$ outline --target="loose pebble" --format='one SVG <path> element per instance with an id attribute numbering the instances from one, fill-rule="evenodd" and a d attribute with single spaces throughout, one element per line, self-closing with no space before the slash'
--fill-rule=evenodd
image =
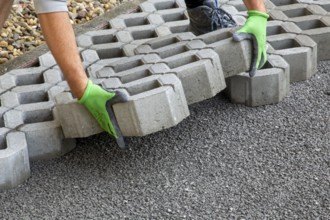
<path id="1" fill-rule="evenodd" d="M 31 0 L 15 0 L 14 2 L 13 9 L 7 20 L 0 31 L 0 65 L 5 63 L 27 52 L 40 45 L 46 44 L 41 31 L 37 16 L 34 10 L 33 1 Z M 89 0 L 68 0 L 69 18 L 70 16 L 71 24 L 81 24 L 101 15 L 110 10 L 124 1 L 129 1 L 127 0 L 101 0 L 97 1 Z"/>

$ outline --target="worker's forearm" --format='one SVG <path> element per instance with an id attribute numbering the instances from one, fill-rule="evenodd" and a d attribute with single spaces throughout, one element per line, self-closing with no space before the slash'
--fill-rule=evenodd
<path id="1" fill-rule="evenodd" d="M 265 5 L 263 0 L 243 0 L 248 10 L 255 10 L 263 12 L 267 13 L 266 12 L 266 10 Z"/>
<path id="2" fill-rule="evenodd" d="M 70 87 L 72 93 L 76 98 L 81 98 L 88 83 L 88 79 L 83 67 L 75 40 L 75 36 L 67 12 L 54 12 L 52 13 L 44 13 L 38 15 L 43 33 L 46 40 L 48 46 L 56 60 L 57 63 L 60 67 Z"/>
<path id="3" fill-rule="evenodd" d="M 2 28 L 4 23 L 6 20 L 11 10 L 12 4 L 13 4 L 13 0 L 1 0 L 0 3 L 0 32 Z"/>

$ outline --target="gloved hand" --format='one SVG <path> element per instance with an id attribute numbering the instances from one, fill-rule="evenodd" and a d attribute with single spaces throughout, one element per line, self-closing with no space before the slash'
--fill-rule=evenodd
<path id="1" fill-rule="evenodd" d="M 108 133 L 115 138 L 117 143 L 121 148 L 125 148 L 125 144 L 120 130 L 116 119 L 112 109 L 112 105 L 119 102 L 123 102 L 127 101 L 127 97 L 123 94 L 118 92 L 108 92 L 101 88 L 100 86 L 93 84 L 93 82 L 89 80 L 87 86 L 83 95 L 79 101 L 78 99 L 78 103 L 83 104 L 93 116 L 97 121 L 102 129 L 103 129 Z"/>
<path id="2" fill-rule="evenodd" d="M 234 33 L 233 40 L 237 42 L 243 40 L 248 39 L 252 40 L 253 47 L 253 51 L 250 70 L 249 69 L 249 74 L 251 77 L 255 75 L 257 69 L 260 69 L 265 64 L 267 60 L 266 45 L 266 30 L 267 20 L 270 16 L 268 14 L 258 11 L 254 10 L 250 10 L 248 13 L 248 18 L 246 22 L 241 29 Z"/>

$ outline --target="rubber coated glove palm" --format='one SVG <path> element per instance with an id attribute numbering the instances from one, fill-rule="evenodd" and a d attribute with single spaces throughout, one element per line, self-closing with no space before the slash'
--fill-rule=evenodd
<path id="1" fill-rule="evenodd" d="M 102 129 L 104 130 L 115 138 L 119 146 L 123 148 L 124 146 L 123 138 L 120 131 L 117 121 L 112 110 L 112 105 L 117 102 L 121 102 L 125 101 L 124 99 L 118 100 L 118 97 L 114 97 L 119 93 L 112 92 L 108 92 L 103 89 L 99 86 L 94 84 L 89 80 L 86 88 L 82 98 L 77 102 L 84 105 L 97 121 Z M 120 93 L 118 96 L 120 97 Z"/>
<path id="2" fill-rule="evenodd" d="M 246 22 L 241 29 L 234 33 L 233 38 L 234 41 L 241 41 L 247 39 L 252 40 L 253 47 L 253 51 L 250 70 L 249 74 L 251 77 L 255 75 L 257 69 L 260 69 L 265 64 L 267 60 L 266 45 L 266 30 L 267 20 L 270 16 L 265 13 L 251 9 L 248 13 L 248 18 Z"/>

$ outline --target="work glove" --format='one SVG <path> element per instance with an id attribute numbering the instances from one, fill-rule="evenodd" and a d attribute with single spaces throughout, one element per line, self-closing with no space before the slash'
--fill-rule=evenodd
<path id="1" fill-rule="evenodd" d="M 120 148 L 125 148 L 124 140 L 113 111 L 112 105 L 119 102 L 123 102 L 127 101 L 127 96 L 126 96 L 118 91 L 114 92 L 110 92 L 106 91 L 99 86 L 94 84 L 89 80 L 86 88 L 82 98 L 77 102 L 84 105 L 97 121 L 102 129 L 108 133 L 116 139 L 116 141 Z"/>
<path id="2" fill-rule="evenodd" d="M 253 50 L 252 55 L 251 66 L 249 72 L 250 77 L 255 76 L 256 70 L 262 68 L 264 64 L 265 64 L 267 60 L 266 45 L 266 30 L 267 20 L 269 17 L 269 15 L 263 12 L 258 11 L 254 10 L 250 10 L 248 13 L 248 18 L 245 24 L 238 31 L 233 34 L 233 40 L 238 42 L 247 39 L 252 40 Z"/>

